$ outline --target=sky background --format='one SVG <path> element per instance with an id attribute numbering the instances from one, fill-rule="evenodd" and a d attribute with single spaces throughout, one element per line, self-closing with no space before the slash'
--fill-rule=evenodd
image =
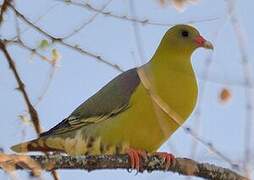
<path id="1" fill-rule="evenodd" d="M 148 23 L 144 24 L 137 23 L 143 48 L 143 63 L 149 61 L 156 49 L 162 37 L 171 24 L 190 23 L 197 27 L 203 36 L 214 44 L 215 50 L 211 52 L 200 48 L 192 55 L 192 61 L 199 84 L 199 100 L 195 110 L 183 127 L 191 127 L 203 141 L 210 143 L 221 153 L 240 166 L 242 172 L 244 162 L 246 123 L 246 119 L 253 121 L 253 118 L 249 118 L 252 113 L 252 107 L 247 108 L 248 102 L 253 102 L 253 87 L 246 85 L 246 75 L 252 85 L 253 83 L 254 31 L 253 16 L 254 1 L 250 0 L 241 1 L 201 0 L 194 4 L 186 7 L 185 11 L 179 12 L 167 2 L 163 7 L 157 0 L 135 0 L 136 19 L 147 19 L 151 22 L 158 22 L 168 25 L 152 25 Z M 20 47 L 13 45 L 8 46 L 22 79 L 25 83 L 27 92 L 38 112 L 43 129 L 47 130 L 69 115 L 77 106 L 96 92 L 120 72 L 92 58 L 58 44 L 52 44 L 44 50 L 38 47 L 41 41 L 47 38 L 18 20 L 21 33 L 21 38 L 28 46 L 38 48 L 39 52 L 50 58 L 52 49 L 56 49 L 60 57 L 52 79 L 44 97 L 37 105 L 38 97 L 45 92 L 52 67 L 46 62 Z M 87 26 L 70 38 L 66 39 L 66 42 L 76 45 L 104 58 L 113 64 L 117 65 L 126 70 L 136 66 L 139 58 L 133 28 L 133 22 L 100 14 Z M 0 125 L 0 146 L 8 153 L 12 153 L 9 147 L 21 141 L 33 139 L 36 135 L 33 128 L 29 123 L 24 123 L 18 115 L 26 115 L 24 100 L 19 92 L 15 90 L 17 84 L 2 53 L 0 53 L 0 112 L 1 116 Z M 55 36 L 64 37 L 92 17 L 96 13 L 83 7 L 79 7 L 56 0 L 28 0 L 24 1 L 19 0 L 15 1 L 18 10 L 44 30 Z M 193 137 L 179 128 L 160 150 L 172 152 L 175 156 L 192 158 L 201 162 L 208 162 L 230 168 L 230 164 L 214 153 L 205 146 L 198 142 L 195 156 L 193 156 Z M 61 179 L 81 179 L 85 178 L 98 180 L 102 179 L 106 180 L 114 178 L 140 180 L 159 179 L 187 179 L 177 174 L 159 172 L 138 174 L 132 173 L 122 170 L 104 170 L 88 173 L 84 171 L 74 170 L 65 171 L 59 170 Z M 15 20 L 12 11 L 8 11 L 0 28 L 0 38 L 10 39 L 16 35 Z M 129 0 L 112 0 L 105 10 L 121 16 L 133 17 L 130 7 Z M 228 2 L 235 2 L 235 12 L 239 29 L 234 28 L 228 14 Z M 251 156 L 248 169 L 253 173 L 254 163 L 254 138 L 251 138 Z M 99 9 L 109 1 L 104 0 L 84 1 Z M 221 102 L 219 95 L 224 88 L 230 91 L 231 96 L 227 101 Z M 242 46 L 247 58 L 247 63 L 243 63 L 238 41 L 238 37 L 243 40 Z M 16 175 L 21 179 L 28 179 L 27 173 L 23 172 Z M 0 179 L 6 179 L 10 177 L 4 173 L 0 172 Z M 46 179 L 52 178 L 45 172 L 42 177 Z M 247 123 L 249 127 L 253 130 L 253 125 Z M 236 34 L 235 29 L 241 30 Z"/>

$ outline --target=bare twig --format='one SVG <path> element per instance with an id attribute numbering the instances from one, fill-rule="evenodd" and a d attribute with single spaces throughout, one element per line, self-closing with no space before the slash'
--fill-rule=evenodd
<path id="1" fill-rule="evenodd" d="M 42 131 L 39 119 L 38 114 L 34 107 L 33 106 L 25 89 L 25 86 L 19 75 L 15 65 L 15 63 L 10 55 L 10 54 L 7 49 L 5 44 L 6 43 L 1 40 L 0 41 L 0 48 L 2 51 L 8 62 L 10 68 L 14 75 L 18 85 L 17 89 L 20 91 L 23 96 L 28 109 L 29 115 L 34 127 L 37 134 L 38 136 Z M 54 179 L 57 180 L 59 179 L 57 173 L 54 171 L 51 172 L 51 173 Z M 45 153 L 46 155 L 48 154 L 46 153 Z"/>
<path id="2" fill-rule="evenodd" d="M 37 99 L 37 100 L 34 104 L 35 107 L 39 105 L 38 104 L 42 101 L 46 94 L 49 88 L 55 74 L 57 67 L 58 66 L 54 65 L 50 67 L 49 74 L 46 82 L 43 88 L 42 92 Z"/>
<path id="3" fill-rule="evenodd" d="M 20 30 L 18 26 L 19 26 L 18 20 L 16 15 L 15 17 L 15 21 L 16 21 L 15 25 L 17 30 L 15 31 L 17 32 L 15 36 L 10 39 L 14 40 L 17 39 L 21 39 L 20 36 L 21 38 L 21 34 L 22 34 L 29 30 L 31 27 L 28 27 L 24 29 Z M 33 21 L 33 24 L 37 24 L 38 22 L 42 20 L 43 16 L 44 17 L 50 12 L 58 5 L 56 4 L 52 6 L 47 9 L 47 11 L 38 17 L 37 18 L 37 19 Z"/>
<path id="4" fill-rule="evenodd" d="M 17 89 L 21 92 L 23 96 L 29 112 L 31 120 L 33 123 L 35 130 L 37 134 L 40 134 L 42 130 L 41 129 L 41 128 L 38 115 L 36 110 L 34 108 L 31 102 L 25 89 L 25 86 L 19 75 L 14 62 L 8 51 L 7 51 L 5 43 L 2 41 L 0 41 L 0 48 L 5 56 L 10 68 L 13 73 L 18 84 L 18 85 Z"/>
<path id="5" fill-rule="evenodd" d="M 244 161 L 245 171 L 248 176 L 250 176 L 249 168 L 251 156 L 252 133 L 251 133 L 253 126 L 253 94 L 250 88 L 251 87 L 253 86 L 253 82 L 252 71 L 249 57 L 248 56 L 246 39 L 247 39 L 245 34 L 243 30 L 244 26 L 241 24 L 236 12 L 236 4 L 235 0 L 227 0 L 228 10 L 228 14 L 230 18 L 237 41 L 240 53 L 241 56 L 240 61 L 243 67 L 244 76 L 245 88 L 246 110 L 245 126 L 244 133 L 245 131 L 244 138 L 244 149 L 245 147 L 244 156 Z"/>
<path id="6" fill-rule="evenodd" d="M 27 159 L 30 161 L 32 158 L 36 163 L 33 164 L 39 164 L 42 169 L 49 171 L 59 169 L 84 169 L 90 171 L 94 170 L 107 169 L 125 169 L 130 170 L 131 166 L 127 155 L 109 155 L 87 156 L 77 156 L 55 155 L 46 156 L 40 155 L 24 156 L 26 155 L 8 155 L 2 154 L 0 157 L 0 166 L 6 165 L 10 162 L 12 162 L 13 167 L 17 169 L 31 169 L 26 166 L 20 166 L 19 162 L 15 159 L 23 159 L 22 164 Z M 230 170 L 231 169 L 224 168 L 207 163 L 200 163 L 190 159 L 184 158 L 177 158 L 172 161 L 171 166 L 167 169 L 165 169 L 166 166 L 163 159 L 156 156 L 151 156 L 149 155 L 146 159 L 142 159 L 141 162 L 142 168 L 138 171 L 142 172 L 146 170 L 149 172 L 156 171 L 169 171 L 183 175 L 200 177 L 205 179 L 216 180 L 248 180 L 248 179 Z M 3 159 L 8 159 L 8 161 L 1 160 Z"/>
<path id="7" fill-rule="evenodd" d="M 87 20 L 81 24 L 78 28 L 75 29 L 70 33 L 64 37 L 63 38 L 63 39 L 67 39 L 73 36 L 74 35 L 78 34 L 78 32 L 80 32 L 85 27 L 95 20 L 95 18 L 101 13 L 99 12 L 95 12 L 95 14 L 88 19 L 90 20 Z M 108 2 L 104 4 L 100 10 L 101 11 L 103 11 L 112 1 L 113 0 L 109 0 Z"/>
<path id="8" fill-rule="evenodd" d="M 204 82 L 200 84 L 199 89 L 199 104 L 202 104 L 204 97 L 206 89 L 206 87 L 210 73 L 213 57 L 211 53 L 208 53 L 205 59 L 205 65 L 203 70 L 201 74 L 202 74 L 203 79 L 202 79 Z M 194 112 L 194 119 L 195 119 L 193 127 L 195 128 L 195 136 L 198 137 L 200 133 L 201 127 L 201 115 L 202 111 L 201 110 L 201 106 L 199 105 Z M 193 141 L 191 146 L 192 146 L 190 155 L 192 156 L 190 157 L 195 159 L 195 157 L 197 153 L 198 144 L 197 141 Z M 231 167 L 235 167 L 235 164 L 231 162 L 231 160 L 218 151 L 215 147 L 211 146 L 211 147 L 213 150 L 213 152 L 219 152 L 216 154 L 222 154 L 223 159 L 227 161 L 231 164 Z M 226 22 L 227 21 L 223 21 L 221 24 L 220 28 L 215 31 L 213 39 L 215 39 L 217 38 L 221 28 Z M 210 143 L 205 143 L 208 144 L 212 144 Z"/>
<path id="9" fill-rule="evenodd" d="M 135 17 L 129 17 L 125 15 L 114 14 L 114 13 L 107 11 L 102 10 L 104 9 L 99 9 L 95 7 L 88 3 L 84 2 L 83 3 L 71 1 L 72 0 L 54 0 L 56 1 L 64 3 L 66 3 L 79 7 L 84 8 L 87 10 L 102 14 L 103 15 L 107 17 L 109 17 L 125 21 L 138 23 L 140 24 L 147 25 L 162 26 L 166 26 L 166 27 L 174 25 L 175 24 L 169 23 L 164 23 L 152 21 L 148 19 L 139 19 Z M 194 23 L 212 21 L 220 19 L 217 17 L 213 17 L 215 18 L 209 18 L 192 21 L 184 22 L 185 23 Z"/>
<path id="10" fill-rule="evenodd" d="M 215 154 L 219 157 L 224 161 L 228 163 L 231 167 L 231 168 L 239 170 L 239 168 L 238 164 L 235 163 L 234 164 L 232 160 L 220 151 L 213 146 L 212 143 L 207 142 L 200 137 L 196 133 L 192 131 L 193 130 L 187 127 L 184 127 L 184 131 L 189 134 L 191 135 L 191 137 L 199 143 L 203 145 L 205 147 L 211 152 Z"/>
<path id="11" fill-rule="evenodd" d="M 4 13 L 5 13 L 8 8 L 8 3 L 12 0 L 4 0 L 1 6 L 0 13 L 0 26 L 2 24 L 3 20 Z"/>
<path id="12" fill-rule="evenodd" d="M 43 30 L 43 29 L 36 25 L 21 13 L 11 4 L 9 4 L 9 7 L 14 11 L 16 15 L 26 23 L 37 31 L 42 34 L 48 38 L 53 42 L 54 42 L 58 43 L 62 45 L 78 52 L 85 55 L 89 56 L 93 58 L 99 62 L 101 62 L 107 65 L 120 72 L 124 72 L 123 71 L 118 65 L 114 64 L 111 63 L 100 56 L 85 50 L 75 45 L 72 45 L 62 40 L 64 39 L 57 37 L 56 37 Z"/>
<path id="13" fill-rule="evenodd" d="M 14 40 L 8 41 L 10 40 L 5 40 L 5 41 L 7 45 L 12 44 L 20 47 L 25 50 L 29 51 L 32 54 L 30 55 L 35 55 L 39 57 L 42 60 L 48 62 L 51 66 L 51 68 L 49 74 L 48 79 L 46 83 L 44 88 L 43 89 L 42 93 L 38 98 L 37 102 L 34 103 L 34 107 L 36 107 L 41 101 L 47 92 L 53 79 L 53 77 L 55 74 L 57 66 L 57 62 L 54 60 L 49 58 L 38 52 L 36 48 L 32 48 L 27 45 L 19 38 L 16 39 L 18 40 Z"/>
<path id="14" fill-rule="evenodd" d="M 37 56 L 42 60 L 48 63 L 53 66 L 54 66 L 54 62 L 49 58 L 40 53 L 34 48 L 30 47 L 24 43 L 24 42 L 19 39 L 17 40 L 11 40 L 13 41 L 5 40 L 5 41 L 7 44 L 8 46 L 9 44 L 12 45 L 12 44 L 20 47 L 24 49 L 25 50 L 29 51 L 32 55 L 36 55 Z"/>
<path id="15" fill-rule="evenodd" d="M 234 168 L 238 168 L 238 166 L 233 163 L 230 159 L 221 152 L 199 137 L 193 132 L 192 132 L 190 128 L 183 127 L 181 122 L 183 122 L 183 118 L 173 109 L 159 96 L 151 82 L 151 80 L 147 74 L 145 70 L 140 68 L 138 71 L 139 78 L 140 78 L 143 85 L 146 89 L 152 100 L 156 106 L 158 108 L 161 110 L 172 120 L 181 128 L 183 128 L 186 133 L 199 143 L 205 146 L 206 148 L 214 153 L 223 160 L 228 163 Z M 138 50 L 139 58 L 141 61 L 144 60 L 143 51 L 143 47 L 141 43 L 140 37 L 138 29 L 136 22 L 133 22 L 134 32 Z M 135 10 L 133 0 L 130 0 L 130 8 L 132 11 L 133 16 L 135 17 Z M 164 128 L 163 130 L 164 125 L 161 124 L 162 131 L 164 132 Z M 158 117 L 159 124 L 161 122 L 160 117 Z M 156 112 L 156 107 L 155 110 Z"/>
<path id="16" fill-rule="evenodd" d="M 41 167 L 39 163 L 38 163 L 28 156 L 22 155 L 24 156 L 9 155 L 3 154 L 5 153 L 0 153 L 0 166 L 4 171 L 9 172 L 13 171 L 17 165 L 25 169 L 30 169 L 35 176 L 40 176 L 41 172 Z"/>

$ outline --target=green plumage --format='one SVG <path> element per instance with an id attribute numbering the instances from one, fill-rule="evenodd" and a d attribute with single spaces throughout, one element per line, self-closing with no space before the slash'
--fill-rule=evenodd
<path id="1" fill-rule="evenodd" d="M 153 57 L 148 64 L 138 68 L 143 70 L 148 74 L 148 78 L 151 82 L 153 88 L 160 98 L 182 118 L 177 122 L 160 108 L 152 99 L 145 86 L 141 82 L 136 68 L 132 69 L 121 74 L 115 78 L 100 90 L 82 104 L 60 123 L 48 131 L 44 133 L 37 139 L 13 146 L 12 149 L 17 152 L 36 151 L 59 151 L 74 155 L 89 154 L 101 154 L 124 153 L 130 148 L 153 152 L 157 150 L 175 131 L 188 117 L 195 107 L 198 91 L 196 79 L 191 63 L 191 55 L 195 49 L 199 47 L 212 48 L 212 44 L 204 40 L 196 29 L 187 25 L 177 25 L 167 31 Z"/>
<path id="2" fill-rule="evenodd" d="M 48 131 L 41 134 L 40 136 L 47 136 L 51 135 L 60 134 L 80 127 L 88 125 L 92 123 L 96 123 L 96 121 L 88 121 L 89 118 L 96 118 L 100 119 L 100 117 L 109 118 L 113 116 L 116 116 L 127 108 L 128 108 L 130 98 L 132 94 L 140 83 L 140 81 L 136 67 L 132 69 L 120 74 L 90 98 L 83 103 L 71 113 L 71 115 L 67 118 Z"/>

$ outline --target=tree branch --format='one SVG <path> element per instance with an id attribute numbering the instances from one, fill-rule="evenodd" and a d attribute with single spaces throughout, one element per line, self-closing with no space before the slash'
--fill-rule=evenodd
<path id="1" fill-rule="evenodd" d="M 18 85 L 18 88 L 17 88 L 21 93 L 24 99 L 27 106 L 31 121 L 32 121 L 34 127 L 37 134 L 38 136 L 42 131 L 42 129 L 41 128 L 38 114 L 36 110 L 33 106 L 25 89 L 25 86 L 19 75 L 15 65 L 15 63 L 10 55 L 10 54 L 7 49 L 4 41 L 0 40 L 0 48 L 5 56 L 10 68 L 14 75 Z M 57 173 L 53 170 L 51 173 L 54 179 L 57 180 L 59 179 Z M 47 155 L 47 153 L 44 154 Z"/>
<path id="2" fill-rule="evenodd" d="M 17 88 L 21 93 L 23 96 L 29 112 L 31 120 L 34 126 L 36 133 L 39 134 L 41 133 L 41 128 L 37 111 L 34 108 L 31 102 L 25 89 L 25 86 L 19 75 L 17 70 L 15 64 L 6 48 L 6 46 L 4 42 L 0 40 L 0 48 L 5 56 L 7 61 L 8 61 L 9 66 L 13 73 L 17 82 L 18 86 L 18 88 Z"/>
<path id="3" fill-rule="evenodd" d="M 38 32 L 50 39 L 53 42 L 61 44 L 61 45 L 69 48 L 84 55 L 90 56 L 91 57 L 95 59 L 96 61 L 101 62 L 105 64 L 118 71 L 119 72 L 123 72 L 123 71 L 118 65 L 114 64 L 111 63 L 100 56 L 93 53 L 89 51 L 85 50 L 81 48 L 76 45 L 69 44 L 69 43 L 63 40 L 63 38 L 52 35 L 41 28 L 33 23 L 33 22 L 26 17 L 20 12 L 10 3 L 8 5 L 15 13 L 15 14 L 27 24 Z"/>
<path id="4" fill-rule="evenodd" d="M 33 155 L 29 156 L 23 155 L 7 155 L 2 153 L 0 156 L 0 167 L 5 170 L 12 165 L 12 170 L 17 169 L 27 169 L 35 171 L 41 171 L 41 169 L 48 171 L 59 169 L 83 169 L 88 171 L 104 169 L 124 169 L 129 170 L 131 167 L 127 155 L 109 155 L 87 156 L 77 156 L 55 155 L 46 156 L 40 155 Z M 207 163 L 200 163 L 190 159 L 184 158 L 176 158 L 172 163 L 169 169 L 165 169 L 164 160 L 156 156 L 152 155 L 147 157 L 147 159 L 141 161 L 142 167 L 139 172 L 144 172 L 145 170 L 149 172 L 156 171 L 169 171 L 183 175 L 200 177 L 205 179 L 218 180 L 248 180 L 248 179 L 226 168 L 224 168 Z"/>
<path id="5" fill-rule="evenodd" d="M 120 20 L 125 21 L 138 23 L 144 25 L 163 26 L 167 27 L 175 25 L 171 23 L 165 23 L 153 21 L 145 18 L 146 19 L 139 19 L 134 17 L 130 17 L 126 15 L 122 15 L 113 13 L 109 11 L 105 11 L 103 8 L 101 9 L 95 7 L 91 4 L 86 2 L 80 2 L 69 0 L 55 0 L 55 1 L 64 3 L 83 8 L 89 11 L 95 12 L 105 16 L 105 17 L 109 17 Z M 205 22 L 212 21 L 220 19 L 217 17 L 212 17 L 210 18 L 202 19 L 183 22 L 181 23 L 187 24 Z"/>
<path id="6" fill-rule="evenodd" d="M 1 6 L 0 13 L 0 26 L 2 24 L 3 20 L 4 13 L 5 13 L 8 8 L 8 2 L 9 4 L 11 0 L 4 0 Z"/>

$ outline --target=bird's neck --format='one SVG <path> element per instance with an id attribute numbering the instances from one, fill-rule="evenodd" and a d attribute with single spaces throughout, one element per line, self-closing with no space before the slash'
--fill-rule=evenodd
<path id="1" fill-rule="evenodd" d="M 172 72 L 177 73 L 182 73 L 186 75 L 192 75 L 193 71 L 192 65 L 191 62 L 191 53 L 189 52 L 177 51 L 176 52 L 174 48 L 165 50 L 158 48 L 158 50 L 154 55 L 150 62 L 148 63 L 149 69 L 152 71 L 150 72 L 160 71 L 159 75 L 160 74 L 165 75 L 165 77 L 166 79 L 166 76 L 169 72 L 171 75 Z"/>
<path id="2" fill-rule="evenodd" d="M 182 121 L 186 119 L 192 111 L 195 105 L 197 96 L 197 84 L 194 72 L 191 63 L 190 59 L 190 55 L 182 53 L 183 54 L 168 52 L 164 52 L 156 53 L 152 59 L 149 63 L 143 66 L 145 70 L 146 74 L 151 82 L 153 88 L 160 97 L 176 112 L 182 117 Z"/>

